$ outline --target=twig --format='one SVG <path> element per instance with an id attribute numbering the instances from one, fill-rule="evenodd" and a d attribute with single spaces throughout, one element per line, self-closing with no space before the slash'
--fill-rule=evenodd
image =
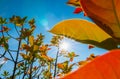
<path id="1" fill-rule="evenodd" d="M 12 55 L 9 51 L 10 50 L 7 50 L 13 61 L 14 61 L 14 59 Z M 6 43 L 3 31 L 2 31 L 2 35 L 4 40 L 4 43 Z M 1 30 L 4 30 L 3 29 L 3 25 L 1 25 Z"/>
<path id="2" fill-rule="evenodd" d="M 59 47 L 58 45 L 58 50 L 56 56 L 55 66 L 54 73 L 53 77 L 55 78 L 56 75 L 57 63 L 59 52 Z"/>
<path id="3" fill-rule="evenodd" d="M 19 36 L 20 36 L 20 34 L 15 24 L 14 26 L 16 31 Z"/>
<path id="4" fill-rule="evenodd" d="M 15 60 L 14 69 L 13 69 L 12 79 L 14 79 L 15 73 L 16 72 L 16 66 L 17 66 L 18 56 L 19 56 L 20 46 L 21 45 L 22 39 L 19 40 L 18 49 L 17 50 L 19 50 L 17 51 L 16 60 Z M 23 30 L 23 25 L 21 29 L 21 32 Z M 20 34 L 20 38 L 22 36 L 22 33 Z M 18 32 L 17 30 L 16 31 Z M 17 29 L 17 28 L 16 28 Z"/>
<path id="5" fill-rule="evenodd" d="M 4 57 L 6 53 L 6 51 L 2 54 L 0 54 L 0 58 Z"/>

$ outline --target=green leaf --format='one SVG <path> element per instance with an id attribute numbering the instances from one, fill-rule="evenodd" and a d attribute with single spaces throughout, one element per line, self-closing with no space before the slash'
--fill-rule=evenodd
<path id="1" fill-rule="evenodd" d="M 118 43 L 113 40 L 112 37 L 105 32 L 101 29 L 95 24 L 87 21 L 86 20 L 76 19 L 68 19 L 70 20 L 65 20 L 61 22 L 60 22 L 53 27 L 50 31 L 50 32 L 58 35 L 62 35 L 73 39 L 79 42 L 88 44 L 92 44 L 98 47 L 100 47 L 108 50 L 112 49 L 116 49 L 118 44 Z"/>
<path id="2" fill-rule="evenodd" d="M 10 75 L 9 72 L 5 71 L 4 70 L 3 74 L 0 74 L 6 77 Z"/>
<path id="3" fill-rule="evenodd" d="M 9 46 L 7 43 L 4 43 L 4 49 L 7 50 L 8 50 Z"/>
<path id="4" fill-rule="evenodd" d="M 0 17 L 0 24 L 6 24 L 7 22 L 6 23 L 6 18 L 4 18 Z"/>

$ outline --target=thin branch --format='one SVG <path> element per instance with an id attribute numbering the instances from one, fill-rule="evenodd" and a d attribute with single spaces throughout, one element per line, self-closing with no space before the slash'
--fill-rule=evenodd
<path id="1" fill-rule="evenodd" d="M 16 40 L 18 39 L 12 36 L 7 32 L 6 33 L 9 37 L 14 39 Z"/>
<path id="2" fill-rule="evenodd" d="M 22 61 L 18 61 L 17 64 L 23 62 L 25 60 L 20 60 Z"/>
<path id="3" fill-rule="evenodd" d="M 55 64 L 54 67 L 55 65 L 54 73 L 53 77 L 55 78 L 56 76 L 57 64 L 59 52 L 59 44 L 58 46 L 58 50 L 56 56 Z"/>
<path id="4" fill-rule="evenodd" d="M 39 66 L 35 72 L 33 76 L 33 78 L 37 75 L 40 70 L 42 66 Z"/>
<path id="5" fill-rule="evenodd" d="M 6 53 L 6 51 L 2 54 L 0 54 L 0 58 L 4 57 Z"/>
<path id="6" fill-rule="evenodd" d="M 16 70 L 17 63 L 19 54 L 21 42 L 22 42 L 22 39 L 19 40 L 18 48 L 17 51 L 18 49 L 15 62 L 13 71 L 12 78 L 13 79 L 14 79 L 15 74 Z M 23 30 L 23 26 L 22 25 L 21 32 Z M 22 34 L 22 32 L 20 35 L 21 38 Z M 16 27 L 16 26 L 15 25 L 15 27 Z M 17 31 L 17 30 L 16 29 L 16 31 Z"/>
<path id="7" fill-rule="evenodd" d="M 32 72 L 33 67 L 33 63 L 35 62 L 32 62 L 30 65 L 30 70 L 29 79 L 32 79 L 32 75 L 33 71 Z M 31 61 L 34 61 L 34 57 L 33 59 Z"/>
<path id="8" fill-rule="evenodd" d="M 5 38 L 3 31 L 1 32 L 4 40 L 4 43 L 6 43 Z M 7 50 L 13 61 L 14 61 L 14 59 L 12 55 L 9 51 L 10 50 Z M 1 30 L 3 30 L 3 25 L 1 25 Z"/>
<path id="9" fill-rule="evenodd" d="M 14 26 L 16 31 L 19 36 L 20 36 L 20 34 L 15 24 Z"/>
<path id="10" fill-rule="evenodd" d="M 24 79 L 26 75 L 26 73 L 25 73 L 27 69 L 25 68 L 24 73 L 22 79 Z M 28 37 L 26 42 L 27 42 L 27 46 L 29 44 Z M 27 66 L 27 61 L 25 61 L 25 67 Z M 26 54 L 29 53 L 26 51 Z M 21 62 L 22 60 L 18 62 Z M 29 69 L 29 67 L 27 67 Z M 24 60 L 23 61 L 24 61 Z"/>
<path id="11" fill-rule="evenodd" d="M 0 54 L 1 56 L 11 61 L 14 62 L 13 60 L 4 56 L 2 56 L 4 54 Z"/>
<path id="12" fill-rule="evenodd" d="M 7 51 L 14 62 L 15 62 L 15 61 L 10 51 L 8 49 Z"/>
<path id="13" fill-rule="evenodd" d="M 7 49 L 11 52 L 17 52 L 17 50 L 15 50 Z"/>

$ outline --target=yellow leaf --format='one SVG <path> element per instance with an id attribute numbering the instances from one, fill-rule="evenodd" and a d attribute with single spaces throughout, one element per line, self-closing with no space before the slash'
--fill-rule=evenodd
<path id="1" fill-rule="evenodd" d="M 41 55 L 40 57 L 48 61 L 52 61 L 53 59 L 50 57 L 45 55 Z"/>
<path id="2" fill-rule="evenodd" d="M 39 48 L 39 46 L 38 45 L 34 45 L 33 51 L 37 51 Z"/>
<path id="3" fill-rule="evenodd" d="M 17 26 L 21 27 L 23 25 L 19 23 L 16 23 L 16 27 Z"/>
<path id="4" fill-rule="evenodd" d="M 29 42 L 31 46 L 34 44 L 34 36 L 29 36 Z"/>
<path id="5" fill-rule="evenodd" d="M 65 20 L 60 22 L 53 27 L 50 31 L 51 32 L 58 35 L 63 35 L 67 37 L 69 37 L 77 41 L 84 43 L 95 45 L 99 47 L 105 48 L 106 49 L 110 49 L 117 48 L 117 46 L 115 42 L 110 35 L 109 35 L 101 29 L 95 24 L 91 22 L 85 21 L 87 20 L 75 19 L 67 19 L 69 20 Z"/>
<path id="6" fill-rule="evenodd" d="M 21 56 L 26 60 L 30 59 L 29 58 L 29 56 L 23 53 L 20 53 Z"/>
<path id="7" fill-rule="evenodd" d="M 70 0 L 66 3 L 69 5 L 75 6 L 78 7 L 80 6 L 80 4 L 79 0 Z"/>

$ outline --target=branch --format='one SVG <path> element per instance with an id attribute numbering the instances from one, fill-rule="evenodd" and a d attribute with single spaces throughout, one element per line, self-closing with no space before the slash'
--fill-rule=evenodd
<path id="1" fill-rule="evenodd" d="M 15 72 L 16 72 L 16 66 L 17 66 L 18 56 L 19 56 L 20 46 L 21 45 L 22 39 L 19 40 L 18 49 L 17 50 L 19 50 L 17 51 L 16 60 L 15 60 L 14 69 L 13 69 L 12 79 L 14 79 L 15 76 Z M 21 32 L 23 30 L 23 25 L 21 29 Z M 22 32 L 19 37 L 21 37 L 22 36 Z M 16 28 L 16 31 L 18 31 L 17 28 Z M 16 27 L 16 26 L 15 26 Z"/>
<path id="2" fill-rule="evenodd" d="M 59 47 L 58 45 L 58 50 L 56 56 L 55 66 L 53 78 L 54 77 L 55 79 L 57 67 L 57 63 L 59 52 Z"/>

